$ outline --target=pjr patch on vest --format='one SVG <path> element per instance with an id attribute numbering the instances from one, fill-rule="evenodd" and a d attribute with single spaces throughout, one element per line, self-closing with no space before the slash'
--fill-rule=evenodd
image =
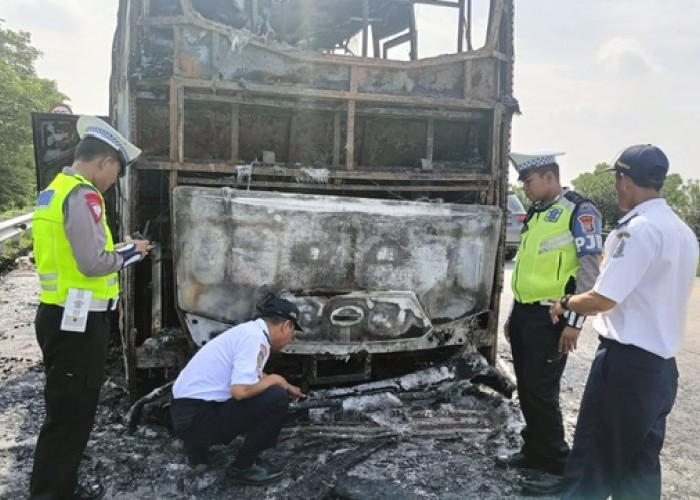
<path id="1" fill-rule="evenodd" d="M 42 191 L 39 195 L 35 206 L 35 210 L 46 209 L 50 204 L 55 194 L 55 190 L 51 189 Z"/>
<path id="2" fill-rule="evenodd" d="M 578 256 L 598 254 L 603 252 L 602 229 L 602 221 L 596 209 L 591 205 L 586 204 L 580 206 L 572 221 L 572 232 L 575 242 Z"/>
<path id="3" fill-rule="evenodd" d="M 102 206 L 102 201 L 100 197 L 97 193 L 91 192 L 85 194 L 86 202 L 91 213 L 93 217 L 95 224 L 101 220 L 103 211 Z"/>
<path id="4" fill-rule="evenodd" d="M 562 214 L 562 209 L 554 208 L 548 211 L 546 215 L 544 220 L 547 222 L 554 222 L 558 221 L 558 220 Z"/>

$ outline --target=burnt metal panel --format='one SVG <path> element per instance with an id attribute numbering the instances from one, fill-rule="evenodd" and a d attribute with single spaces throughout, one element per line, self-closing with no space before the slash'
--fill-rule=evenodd
<path id="1" fill-rule="evenodd" d="M 232 48 L 231 38 L 222 37 L 220 42 L 221 46 L 218 52 L 222 55 L 217 67 L 218 76 L 224 80 L 241 82 L 244 86 L 246 82 L 290 86 L 297 86 L 327 90 L 349 90 L 350 70 L 349 65 L 329 64 L 320 61 L 312 63 L 298 59 L 292 51 L 273 50 L 269 48 L 251 44 L 247 44 L 242 47 Z"/>
<path id="2" fill-rule="evenodd" d="M 470 72 L 467 76 L 470 80 L 469 89 L 470 87 L 470 93 L 469 97 L 481 100 L 497 99 L 499 97 L 497 85 L 498 84 L 497 71 L 497 61 L 490 58 L 488 59 L 475 59 L 470 61 Z"/>
<path id="3" fill-rule="evenodd" d="M 351 317 L 353 304 L 363 311 L 373 311 L 374 307 L 362 307 L 362 301 L 387 302 L 374 313 L 386 316 L 387 329 L 399 332 L 388 337 L 409 335 L 414 326 L 420 334 L 433 322 L 444 322 L 477 314 L 488 309 L 498 243 L 501 213 L 497 207 L 445 204 L 246 191 L 232 189 L 179 186 L 174 191 L 177 294 L 178 307 L 184 311 L 228 323 L 238 323 L 253 316 L 255 291 L 262 285 L 283 286 L 302 307 L 305 327 L 331 322 L 330 313 L 322 305 L 345 296 L 349 304 L 333 305 L 332 310 L 347 307 L 347 315 Z M 347 335 L 348 341 L 359 338 L 381 337 L 380 328 L 363 327 L 356 331 L 336 329 L 337 335 Z M 395 307 L 398 299 L 385 300 L 375 295 L 393 294 L 403 297 L 401 307 Z M 313 339 L 325 339 L 333 328 L 315 332 Z M 399 320 L 408 310 L 414 311 L 415 321 Z M 352 293 L 360 294 L 357 299 L 350 299 Z"/>
<path id="4" fill-rule="evenodd" d="M 181 44 L 178 63 L 179 74 L 187 77 L 204 79 L 208 79 L 212 77 L 214 73 L 213 66 L 212 41 L 213 35 L 211 31 L 191 26 L 185 26 L 182 30 Z"/>
<path id="5" fill-rule="evenodd" d="M 162 27 L 148 26 L 144 26 L 140 28 L 140 43 L 141 55 L 138 67 L 134 69 L 134 74 L 138 76 L 155 78 L 160 77 L 170 77 L 173 73 L 174 49 L 174 41 L 173 28 L 169 26 Z"/>
<path id="6" fill-rule="evenodd" d="M 463 86 L 463 70 L 460 64 L 444 64 L 413 68 L 391 67 L 381 67 L 363 68 L 359 70 L 358 83 L 359 92 L 399 95 L 419 95 L 427 97 L 439 97 L 462 98 L 464 93 Z M 494 98 L 490 94 L 488 98 Z"/>

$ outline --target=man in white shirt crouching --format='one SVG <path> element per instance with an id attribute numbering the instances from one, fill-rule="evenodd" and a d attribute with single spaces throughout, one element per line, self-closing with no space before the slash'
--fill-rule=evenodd
<path id="1" fill-rule="evenodd" d="M 175 434 L 184 441 L 186 453 L 192 464 L 207 462 L 208 446 L 229 443 L 237 436 L 246 435 L 233 463 L 227 471 L 227 475 L 235 484 L 262 485 L 277 481 L 283 477 L 283 473 L 263 467 L 255 463 L 260 452 L 276 445 L 283 421 L 288 409 L 289 399 L 303 397 L 300 388 L 289 383 L 281 376 L 262 372 L 272 350 L 279 350 L 292 341 L 295 329 L 300 329 L 298 324 L 299 310 L 293 303 L 273 296 L 262 305 L 260 317 L 227 330 L 203 346 L 194 356 L 180 374 L 174 384 L 171 412 Z"/>

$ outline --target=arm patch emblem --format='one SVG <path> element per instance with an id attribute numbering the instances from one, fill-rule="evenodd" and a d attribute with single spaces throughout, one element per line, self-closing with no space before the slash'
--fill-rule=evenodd
<path id="1" fill-rule="evenodd" d="M 581 226 L 582 232 L 585 234 L 593 234 L 595 231 L 595 221 L 596 219 L 594 215 L 588 214 L 583 214 L 578 216 L 578 220 Z"/>
<path id="2" fill-rule="evenodd" d="M 95 223 L 100 221 L 102 217 L 102 201 L 99 195 L 93 192 L 85 193 L 85 199 L 91 214 Z"/>

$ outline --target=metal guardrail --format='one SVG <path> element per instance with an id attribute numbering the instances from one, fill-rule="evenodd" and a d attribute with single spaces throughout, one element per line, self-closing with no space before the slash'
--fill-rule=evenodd
<path id="1" fill-rule="evenodd" d="M 19 242 L 24 232 L 31 229 L 33 212 L 29 212 L 4 220 L 0 220 L 0 256 L 4 255 L 5 245 L 6 241 L 11 240 L 14 238 Z"/>

